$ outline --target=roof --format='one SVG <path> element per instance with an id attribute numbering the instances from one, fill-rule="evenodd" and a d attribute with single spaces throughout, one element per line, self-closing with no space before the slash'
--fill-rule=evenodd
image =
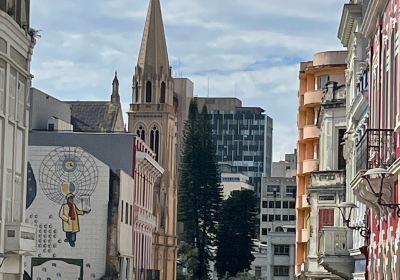
<path id="1" fill-rule="evenodd" d="M 115 124 L 118 116 L 119 110 L 119 106 L 115 105 L 108 101 L 77 101 L 75 102 L 65 102 L 71 105 L 71 122 L 76 132 L 109 132 L 114 131 Z"/>

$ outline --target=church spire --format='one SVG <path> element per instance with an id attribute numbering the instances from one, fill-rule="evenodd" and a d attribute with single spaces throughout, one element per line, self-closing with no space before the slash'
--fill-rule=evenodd
<path id="1" fill-rule="evenodd" d="M 163 75 L 165 76 L 169 76 L 169 64 L 167 48 L 163 23 L 160 0 L 150 0 L 141 46 L 138 61 L 138 66 L 143 74 L 147 74 L 159 76 Z"/>
<path id="2" fill-rule="evenodd" d="M 120 103 L 119 88 L 119 81 L 117 77 L 117 71 L 115 71 L 115 76 L 113 80 L 112 87 L 111 103 L 115 104 L 119 104 Z"/>

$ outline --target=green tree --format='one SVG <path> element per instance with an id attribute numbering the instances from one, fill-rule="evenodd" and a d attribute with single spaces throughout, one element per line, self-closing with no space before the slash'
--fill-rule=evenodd
<path id="1" fill-rule="evenodd" d="M 249 270 L 251 263 L 254 259 L 252 252 L 253 242 L 252 240 L 255 236 L 256 220 L 256 197 L 253 191 L 247 190 L 241 191 L 234 191 L 228 199 L 224 202 L 220 221 L 219 230 L 217 236 L 217 243 L 216 268 L 219 276 L 223 276 L 227 274 L 231 278 L 241 272 Z"/>
<path id="2" fill-rule="evenodd" d="M 216 148 L 212 141 L 212 130 L 206 106 L 204 106 L 200 115 L 197 108 L 197 103 L 194 99 L 190 104 L 189 113 L 189 118 L 185 125 L 184 142 L 184 146 L 182 158 L 180 183 L 179 188 L 179 198 L 178 202 L 179 206 L 179 221 L 183 223 L 184 229 L 184 241 L 197 249 L 197 266 L 194 272 L 193 279 L 208 279 L 209 269 L 209 263 L 214 257 L 214 250 L 216 243 L 217 226 L 219 218 L 218 217 L 222 203 L 222 189 L 220 185 L 220 176 L 215 154 Z"/>

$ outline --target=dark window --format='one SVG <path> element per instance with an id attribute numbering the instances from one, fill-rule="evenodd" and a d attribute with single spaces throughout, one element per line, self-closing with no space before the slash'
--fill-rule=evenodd
<path id="1" fill-rule="evenodd" d="M 275 215 L 275 220 L 277 221 L 281 221 L 281 216 L 279 215 Z"/>
<path id="2" fill-rule="evenodd" d="M 153 127 L 153 128 L 150 134 L 150 147 L 156 154 L 156 161 L 158 161 L 159 157 L 159 140 L 160 136 L 159 135 L 159 129 L 158 131 L 157 127 Z"/>
<path id="3" fill-rule="evenodd" d="M 141 126 L 140 125 L 137 131 L 137 136 L 140 137 L 144 142 L 145 140 L 145 131 L 143 127 Z"/>
<path id="4" fill-rule="evenodd" d="M 338 138 L 338 168 L 339 170 L 343 170 L 346 169 L 346 160 L 344 159 L 343 148 L 344 147 L 343 142 L 344 135 L 346 130 L 344 129 L 339 129 Z"/>
<path id="5" fill-rule="evenodd" d="M 289 245 L 274 245 L 274 255 L 289 255 L 289 247 L 290 249 Z"/>
<path id="6" fill-rule="evenodd" d="M 289 221 L 295 221 L 295 215 L 289 215 Z"/>
<path id="7" fill-rule="evenodd" d="M 274 203 L 275 205 L 274 201 L 269 201 L 268 206 L 270 208 L 274 208 L 275 207 Z"/>
<path id="8" fill-rule="evenodd" d="M 326 88 L 326 84 L 330 81 L 330 79 L 329 75 L 322 75 L 317 77 L 317 89 L 322 89 Z"/>
<path id="9" fill-rule="evenodd" d="M 128 203 L 124 204 L 126 205 L 125 208 L 125 224 L 128 224 L 129 212 L 128 214 L 129 208 L 129 207 Z"/>
<path id="10" fill-rule="evenodd" d="M 275 232 L 284 232 L 284 229 L 283 228 L 279 226 L 279 228 L 278 226 L 275 230 Z"/>
<path id="11" fill-rule="evenodd" d="M 123 222 L 124 212 L 124 202 L 122 199 L 121 206 L 121 222 Z"/>
<path id="12" fill-rule="evenodd" d="M 281 208 L 281 201 L 276 201 L 275 204 L 275 208 Z"/>
<path id="13" fill-rule="evenodd" d="M 268 215 L 268 220 L 269 222 L 273 222 L 274 220 L 274 215 Z"/>
<path id="14" fill-rule="evenodd" d="M 146 103 L 151 103 L 152 101 L 152 84 L 149 80 L 146 85 Z"/>
<path id="15" fill-rule="evenodd" d="M 288 227 L 287 232 L 294 233 L 296 232 L 296 229 L 294 228 L 289 228 Z"/>
<path id="16" fill-rule="evenodd" d="M 289 202 L 289 209 L 295 209 L 295 203 L 296 202 L 293 201 Z"/>
<path id="17" fill-rule="evenodd" d="M 289 202 L 287 201 L 283 201 L 283 207 L 284 209 L 288 209 Z"/>
<path id="18" fill-rule="evenodd" d="M 258 278 L 256 279 L 261 278 L 262 274 L 262 268 L 260 266 L 256 266 L 255 269 L 255 277 Z"/>
<path id="19" fill-rule="evenodd" d="M 48 124 L 48 131 L 54 131 L 54 124 Z"/>
<path id="20" fill-rule="evenodd" d="M 286 186 L 286 196 L 291 197 L 296 197 L 296 186 Z"/>
<path id="21" fill-rule="evenodd" d="M 274 276 L 289 276 L 289 267 L 287 266 L 276 266 L 272 267 L 274 268 Z"/>
<path id="22" fill-rule="evenodd" d="M 262 221 L 266 222 L 267 220 L 268 222 L 268 216 L 266 215 L 262 215 Z"/>
<path id="23" fill-rule="evenodd" d="M 133 212 L 132 214 L 133 210 L 132 205 L 130 205 L 130 219 L 129 224 L 132 225 L 132 218 Z"/>
<path id="24" fill-rule="evenodd" d="M 284 215 L 282 216 L 283 220 L 284 221 L 288 221 L 288 215 Z"/>
<path id="25" fill-rule="evenodd" d="M 262 235 L 267 235 L 267 232 L 268 234 L 267 228 L 262 228 Z"/>
<path id="26" fill-rule="evenodd" d="M 138 82 L 136 82 L 135 87 L 135 102 L 138 103 L 139 99 L 139 89 Z"/>
<path id="27" fill-rule="evenodd" d="M 165 103 L 166 95 L 166 86 L 165 82 L 162 82 L 161 85 L 161 90 L 160 103 L 163 104 Z"/>
<path id="28" fill-rule="evenodd" d="M 266 201 L 262 201 L 262 208 L 268 208 L 268 202 Z"/>

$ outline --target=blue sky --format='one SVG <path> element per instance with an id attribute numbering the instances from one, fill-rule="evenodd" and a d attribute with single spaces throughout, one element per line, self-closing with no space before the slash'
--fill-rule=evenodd
<path id="1" fill-rule="evenodd" d="M 340 43 L 336 36 L 344 0 L 161 0 L 169 54 L 175 77 L 189 77 L 194 83 L 196 96 L 207 96 L 209 83 L 209 96 L 235 96 L 243 100 L 243 106 L 260 106 L 274 119 L 274 160 L 279 160 L 295 148 L 297 135 L 296 122 L 296 112 L 299 62 L 312 59 L 313 52 L 341 49 Z M 114 71 L 118 71 L 121 98 L 126 112 L 131 100 L 131 84 L 140 44 L 148 4 L 148 0 L 72 0 L 64 1 L 42 0 L 32 2 L 31 13 L 32 27 L 41 31 L 35 50 L 32 64 L 33 86 L 63 100 L 105 100 L 109 98 Z"/>

